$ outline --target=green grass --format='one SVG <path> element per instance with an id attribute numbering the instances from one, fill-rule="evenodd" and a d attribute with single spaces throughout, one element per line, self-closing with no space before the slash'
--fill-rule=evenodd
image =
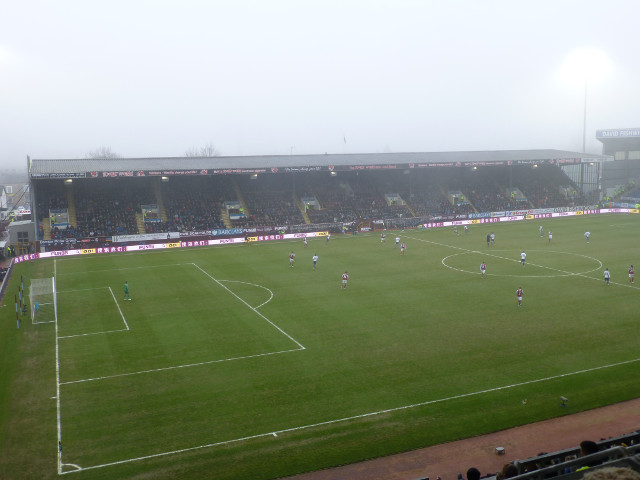
<path id="1" fill-rule="evenodd" d="M 64 468 L 75 479 L 172 478 L 269 479 L 455 440 L 639 397 L 639 285 L 628 285 L 628 264 L 639 264 L 640 217 L 621 215 L 543 221 L 546 230 L 553 229 L 553 244 L 538 236 L 538 223 L 472 225 L 468 235 L 444 229 L 399 232 L 408 249 L 403 258 L 388 233 L 386 245 L 375 234 L 312 240 L 306 250 L 299 241 L 138 253 L 71 257 L 19 264 L 15 271 L 6 298 L 11 301 L 22 273 L 26 280 L 56 274 L 58 292 L 58 323 L 45 324 L 16 327 L 12 301 L 0 310 L 3 343 L 0 355 L 0 479 L 57 478 L 56 344 L 58 348 L 60 408 Z M 525 290 L 523 306 L 518 309 L 514 291 L 520 286 Z M 123 281 L 130 283 L 132 301 L 122 301 Z M 340 289 L 341 274 L 347 269 L 351 278 L 347 290 Z M 603 285 L 602 270 L 607 266 L 612 274 L 612 286 Z M 485 238 L 489 231 L 496 233 L 496 246 L 487 248 Z M 479 264 L 487 262 L 487 279 L 480 279 Z M 296 267 L 289 268 L 288 253 L 296 251 Z M 527 251 L 527 266 L 519 265 L 520 251 Z M 318 269 L 312 272 L 311 256 L 319 254 Z M 569 407 L 560 408 L 560 394 L 569 398 Z M 586 244 L 582 233 L 591 230 L 591 242 Z"/>

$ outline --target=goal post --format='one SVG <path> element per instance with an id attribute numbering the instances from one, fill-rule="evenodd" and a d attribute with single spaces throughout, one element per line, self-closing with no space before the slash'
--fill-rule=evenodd
<path id="1" fill-rule="evenodd" d="M 55 277 L 31 279 L 29 294 L 29 300 L 31 315 L 32 324 L 55 322 L 57 314 L 57 301 Z"/>

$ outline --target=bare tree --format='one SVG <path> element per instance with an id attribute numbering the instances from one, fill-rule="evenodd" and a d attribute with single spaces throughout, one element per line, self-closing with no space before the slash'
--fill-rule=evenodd
<path id="1" fill-rule="evenodd" d="M 213 142 L 209 142 L 203 147 L 199 149 L 194 147 L 191 148 L 186 151 L 185 154 L 186 157 L 209 157 L 220 156 L 220 153 L 214 145 Z"/>
<path id="2" fill-rule="evenodd" d="M 98 148 L 87 153 L 87 157 L 93 159 L 110 159 L 121 158 L 121 156 L 113 151 L 110 147 L 102 146 Z"/>

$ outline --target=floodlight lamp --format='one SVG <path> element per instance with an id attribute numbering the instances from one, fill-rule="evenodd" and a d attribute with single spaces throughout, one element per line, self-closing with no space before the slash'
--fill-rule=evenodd
<path id="1" fill-rule="evenodd" d="M 611 62 L 605 52 L 597 49 L 584 48 L 570 52 L 567 56 L 559 72 L 561 76 L 567 84 L 578 86 L 582 86 L 587 81 L 590 83 L 597 82 L 608 76 L 611 69 Z"/>
<path id="2" fill-rule="evenodd" d="M 169 182 L 169 177 L 165 176 L 162 176 L 161 179 L 161 181 L 165 183 L 168 182 Z"/>
<path id="3" fill-rule="evenodd" d="M 73 180 L 69 178 L 70 179 L 65 179 L 64 182 L 67 186 L 68 185 L 72 184 Z"/>

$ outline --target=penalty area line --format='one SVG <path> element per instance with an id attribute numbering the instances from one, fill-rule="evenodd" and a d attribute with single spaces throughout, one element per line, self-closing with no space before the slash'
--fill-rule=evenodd
<path id="1" fill-rule="evenodd" d="M 146 370 L 104 376 L 70 381 L 60 382 L 60 385 L 66 385 L 89 382 L 114 378 L 138 375 L 179 369 L 207 365 L 232 361 L 263 357 L 305 350 L 303 347 L 294 349 L 272 352 L 243 356 L 227 358 L 182 365 L 172 366 Z M 66 337 L 58 337 L 62 339 Z"/>
<path id="2" fill-rule="evenodd" d="M 225 445 L 266 437 L 276 437 L 280 434 L 298 431 L 376 416 L 389 413 L 465 398 L 538 383 L 600 370 L 633 363 L 640 361 L 640 357 L 635 359 L 615 363 L 537 379 L 530 380 L 468 393 L 456 395 L 388 409 L 311 424 L 252 435 L 234 439 L 195 446 L 128 459 L 121 460 L 82 468 L 82 470 L 88 470 L 102 468 L 172 455 Z M 62 474 L 75 473 L 74 471 L 60 473 Z"/>

